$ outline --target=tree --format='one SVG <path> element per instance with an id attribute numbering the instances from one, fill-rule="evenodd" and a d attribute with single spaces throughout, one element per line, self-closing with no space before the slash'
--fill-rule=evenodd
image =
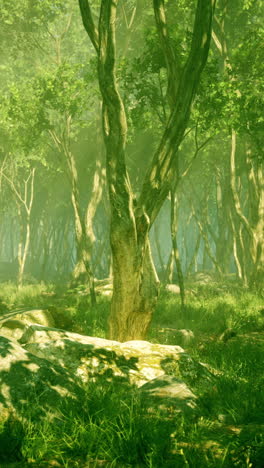
<path id="1" fill-rule="evenodd" d="M 34 198 L 34 186 L 35 168 L 29 170 L 27 178 L 23 180 L 23 185 L 20 189 L 15 186 L 14 180 L 9 178 L 4 172 L 3 175 L 10 185 L 12 191 L 16 199 L 18 215 L 20 227 L 20 238 L 18 246 L 18 267 L 19 265 L 18 274 L 18 285 L 19 289 L 22 285 L 25 266 L 28 255 L 30 243 L 31 231 L 31 216 L 32 206 Z M 22 209 L 24 213 L 23 217 Z"/>
<path id="2" fill-rule="evenodd" d="M 41 119 L 40 96 L 39 91 L 33 96 L 26 87 L 19 89 L 14 85 L 11 85 L 9 96 L 4 96 L 1 117 L 3 144 L 2 148 L 4 159 L 1 170 L 1 174 L 3 178 L 8 184 L 16 201 L 17 209 L 17 215 L 19 230 L 19 238 L 17 255 L 18 265 L 18 287 L 22 285 L 25 267 L 30 248 L 32 208 L 34 200 L 35 188 L 35 174 L 37 166 L 41 167 L 43 162 L 43 148 L 41 135 L 42 131 L 45 126 L 45 120 Z"/>
<path id="3" fill-rule="evenodd" d="M 84 112 L 83 107 L 87 102 L 89 98 L 82 73 L 82 67 L 78 66 L 70 66 L 65 64 L 58 67 L 54 75 L 42 77 L 43 95 L 44 93 L 43 104 L 49 123 L 49 127 L 48 132 L 54 144 L 58 151 L 60 162 L 66 173 L 71 187 L 71 200 L 73 208 L 75 225 L 76 253 L 76 262 L 73 273 L 73 278 L 74 282 L 87 282 L 90 291 L 91 303 L 95 305 L 96 299 L 94 288 L 94 279 L 91 265 L 92 249 L 95 239 L 92 224 L 98 205 L 101 201 L 104 179 L 100 161 L 100 153 L 98 151 L 96 169 L 94 173 L 93 187 L 89 202 L 87 204 L 84 215 L 81 204 L 79 173 L 77 159 L 73 149 L 73 141 L 83 125 L 82 121 Z"/>
<path id="4" fill-rule="evenodd" d="M 229 167 L 227 172 L 229 177 L 228 196 L 225 202 L 229 212 L 228 217 L 233 236 L 233 253 L 239 277 L 241 278 L 246 286 L 251 285 L 259 288 L 263 287 L 264 265 L 264 251 L 263 247 L 264 231 L 264 217 L 263 208 L 264 204 L 263 147 L 263 109 L 263 68 L 263 48 L 261 44 L 261 30 L 262 26 L 258 19 L 263 13 L 263 1 L 253 5 L 251 2 L 245 2 L 240 9 L 240 22 L 245 21 L 246 26 L 243 30 L 243 37 L 239 33 L 232 41 L 233 47 L 230 46 L 229 18 L 234 6 L 223 0 L 220 4 L 221 8 L 216 17 L 216 24 L 213 37 L 217 51 L 221 58 L 222 70 L 222 77 L 221 89 L 223 97 L 222 112 L 230 141 L 229 158 Z M 250 17 L 247 13 L 248 9 L 252 10 Z M 257 61 L 252 62 L 252 53 Z M 245 198 L 245 189 L 248 193 Z"/>
<path id="5" fill-rule="evenodd" d="M 184 136 L 200 77 L 206 62 L 210 45 L 212 18 L 215 0 L 197 0 L 191 47 L 184 66 L 180 66 L 175 50 L 171 64 L 172 51 L 165 13 L 164 0 L 154 0 L 153 4 L 157 27 L 167 65 L 168 84 L 169 96 L 172 101 L 170 114 L 165 126 L 161 140 L 145 176 L 141 193 L 136 200 L 132 189 L 127 169 L 125 156 L 127 128 L 126 114 L 123 101 L 117 86 L 116 73 L 116 33 L 115 29 L 118 1 L 106 0 L 101 1 L 98 26 L 95 25 L 91 7 L 88 0 L 79 0 L 80 10 L 84 26 L 96 51 L 98 59 L 98 78 L 103 104 L 102 112 L 104 137 L 106 150 L 106 169 L 111 209 L 111 217 L 110 238 L 113 262 L 113 294 L 109 324 L 109 336 L 121 341 L 144 338 L 150 323 L 158 292 L 158 283 L 151 257 L 148 233 L 175 179 L 179 146 Z"/>

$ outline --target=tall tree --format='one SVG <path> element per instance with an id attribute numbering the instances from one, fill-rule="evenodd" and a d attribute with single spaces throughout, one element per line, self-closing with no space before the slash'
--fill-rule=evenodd
<path id="1" fill-rule="evenodd" d="M 137 201 L 134 196 L 127 171 L 125 156 L 127 125 L 125 109 L 117 84 L 116 75 L 116 22 L 118 1 L 108 0 L 101 1 L 98 27 L 95 24 L 89 0 L 78 0 L 84 26 L 97 53 L 98 59 L 98 76 L 103 105 L 103 127 L 106 150 L 106 167 L 111 209 L 111 222 L 110 237 L 113 260 L 113 294 L 109 324 L 109 336 L 121 341 L 144 338 L 150 322 L 157 295 L 157 280 L 151 258 L 148 233 L 169 191 L 175 176 L 175 168 L 179 146 L 183 138 L 202 71 L 206 63 L 210 44 L 212 18 L 215 0 L 198 0 L 196 10 L 191 47 L 184 66 L 179 68 L 177 59 L 173 63 L 175 74 L 168 68 L 168 88 L 170 88 L 172 77 L 178 81 L 171 94 L 174 102 L 160 143 L 145 177 L 141 193 Z M 161 14 L 158 26 L 161 37 L 167 34 L 166 16 Z M 155 13 L 165 9 L 163 0 L 154 0 L 153 4 Z M 164 54 L 167 59 L 170 53 L 169 36 L 166 44 L 164 40 Z"/>

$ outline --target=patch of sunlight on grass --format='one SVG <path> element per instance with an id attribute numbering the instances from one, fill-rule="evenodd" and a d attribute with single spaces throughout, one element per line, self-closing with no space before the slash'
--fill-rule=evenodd
<path id="1" fill-rule="evenodd" d="M 42 296 L 42 292 L 48 292 L 52 287 L 51 285 L 47 285 L 44 283 L 40 283 L 32 285 L 25 285 L 18 289 L 14 283 L 7 282 L 9 283 L 0 283 L 0 298 L 2 303 L 6 304 L 8 310 L 21 307 L 32 307 L 37 308 L 44 304 L 45 300 Z"/>
<path id="2" fill-rule="evenodd" d="M 215 284 L 207 285 L 187 294 L 185 308 L 181 309 L 180 296 L 162 290 L 153 319 L 149 337 L 153 341 L 162 342 L 162 336 L 157 330 L 167 327 L 192 330 L 196 338 L 185 349 L 196 360 L 207 364 L 216 371 L 215 383 L 202 391 L 193 383 L 192 391 L 196 394 L 199 411 L 194 422 L 179 414 L 163 419 L 159 411 L 147 412 L 142 403 L 135 387 L 99 381 L 84 384 L 85 392 L 82 404 L 82 414 L 77 414 L 70 408 L 63 409 L 51 422 L 48 414 L 44 421 L 31 420 L 28 414 L 22 419 L 23 431 L 19 432 L 22 456 L 25 461 L 31 460 L 34 466 L 41 466 L 43 462 L 65 467 L 92 466 L 167 468 L 180 466 L 208 468 L 250 467 L 262 468 L 264 457 L 264 424 L 263 362 L 264 342 L 260 338 L 264 330 L 263 301 L 259 295 L 240 289 L 224 289 Z M 26 285 L 18 291 L 13 284 L 0 285 L 0 298 L 13 308 L 29 306 L 37 308 L 53 301 L 55 313 L 57 307 L 71 317 L 78 332 L 92 336 L 105 337 L 110 299 L 98 296 L 97 306 L 91 307 L 89 297 L 73 292 L 63 291 L 55 296 L 42 296 L 42 292 L 52 291 L 52 287 L 40 284 L 31 286 Z M 225 343 L 218 337 L 228 327 L 236 329 L 237 334 Z M 14 438 L 8 439 L 16 441 L 18 429 L 14 427 Z M 0 424 L 0 436 L 6 429 Z"/>
<path id="3" fill-rule="evenodd" d="M 263 301 L 260 296 L 250 292 L 241 290 L 239 294 L 235 289 L 234 293 L 223 291 L 221 295 L 217 295 L 207 294 L 206 285 L 199 294 L 186 294 L 186 307 L 182 310 L 179 297 L 162 291 L 152 322 L 152 328 L 163 327 L 169 327 L 179 329 L 186 328 L 190 329 L 195 333 L 209 333 L 220 334 L 227 328 L 234 328 L 238 331 L 243 330 L 259 330 L 264 328 L 263 318 L 260 311 L 263 306 Z"/>

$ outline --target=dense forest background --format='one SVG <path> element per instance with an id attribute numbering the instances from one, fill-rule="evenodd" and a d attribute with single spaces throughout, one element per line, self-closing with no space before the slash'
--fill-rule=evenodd
<path id="1" fill-rule="evenodd" d="M 0 184 L 1 190 L 0 273 L 4 280 L 17 278 L 19 284 L 26 280 L 64 281 L 72 278 L 85 282 L 85 258 L 89 261 L 91 274 L 98 279 L 111 275 L 111 257 L 109 241 L 110 208 L 105 173 L 105 151 L 101 125 L 101 97 L 98 86 L 96 53 L 84 30 L 77 2 L 44 0 L 36 2 L 21 0 L 18 5 L 1 0 L 1 95 Z M 166 282 L 177 281 L 181 270 L 184 276 L 199 271 L 210 271 L 220 275 L 235 274 L 245 286 L 261 288 L 263 284 L 264 247 L 263 110 L 264 63 L 263 50 L 263 1 L 218 1 L 214 15 L 211 45 L 207 64 L 203 72 L 186 131 L 178 153 L 175 181 L 151 229 L 150 235 L 153 257 L 160 279 Z M 127 165 L 135 196 L 140 192 L 145 171 L 160 140 L 170 109 L 168 94 L 168 72 L 150 1 L 119 1 L 116 25 L 117 79 L 128 121 Z M 190 46 L 195 3 L 181 0 L 175 12 L 174 2 L 165 1 L 170 40 L 180 62 Z M 93 1 L 92 7 L 94 18 L 99 16 L 99 2 Z"/>

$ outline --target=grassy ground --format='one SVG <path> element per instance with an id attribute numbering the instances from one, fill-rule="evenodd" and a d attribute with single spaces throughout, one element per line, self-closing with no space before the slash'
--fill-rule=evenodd
<path id="1" fill-rule="evenodd" d="M 178 415 L 165 420 L 158 412 L 149 414 L 142 406 L 136 388 L 116 387 L 103 381 L 87 386 L 82 415 L 71 414 L 66 410 L 51 423 L 51 414 L 41 424 L 27 417 L 22 423 L 9 421 L 8 425 L 0 427 L 0 467 L 96 467 L 147 467 L 151 468 L 194 467 L 231 467 L 264 468 L 264 329 L 263 296 L 243 290 L 234 284 L 219 284 L 211 282 L 207 284 L 188 284 L 186 306 L 182 311 L 178 296 L 162 291 L 149 333 L 148 340 L 169 344 L 180 344 L 172 329 L 191 329 L 195 337 L 183 346 L 187 352 L 200 361 L 208 364 L 217 371 L 216 385 L 199 395 L 200 413 L 195 420 L 189 421 Z M 27 286 L 18 292 L 12 284 L 0 286 L 0 308 L 2 312 L 21 307 L 48 308 L 58 312 L 67 311 L 69 328 L 88 335 L 105 336 L 109 299 L 100 296 L 97 306 L 92 310 L 82 289 L 72 291 L 56 290 L 51 286 L 41 285 Z M 231 339 L 221 339 L 221 334 L 228 328 L 233 329 Z"/>

